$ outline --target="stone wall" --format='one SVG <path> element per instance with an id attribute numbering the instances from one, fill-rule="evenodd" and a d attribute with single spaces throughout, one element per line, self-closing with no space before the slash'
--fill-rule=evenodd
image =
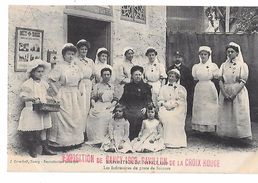
<path id="1" fill-rule="evenodd" d="M 146 6 L 146 24 L 137 23 L 124 20 L 120 20 L 120 6 L 115 6 L 113 10 L 114 10 L 114 16 L 113 37 L 113 62 L 116 63 L 121 61 L 123 57 L 122 54 L 124 48 L 131 45 L 135 50 L 135 60 L 141 64 L 147 61 L 145 54 L 148 47 L 155 47 L 158 53 L 158 57 L 161 63 L 165 64 L 166 38 L 166 6 Z"/>
<path id="2" fill-rule="evenodd" d="M 60 53 L 62 47 L 65 41 L 63 31 L 64 28 L 63 7 L 59 6 L 9 6 L 9 26 L 8 45 L 9 49 L 8 58 L 8 76 L 9 74 L 8 83 L 8 106 L 9 104 L 8 113 L 8 147 L 11 147 L 11 149 L 16 149 L 21 147 L 20 139 L 20 135 L 17 131 L 18 122 L 21 110 L 23 106 L 19 98 L 19 92 L 20 86 L 26 79 L 25 72 L 14 72 L 15 33 L 16 27 L 20 27 L 27 28 L 44 30 L 43 51 L 43 59 L 46 60 L 47 56 L 47 49 L 55 49 Z"/>

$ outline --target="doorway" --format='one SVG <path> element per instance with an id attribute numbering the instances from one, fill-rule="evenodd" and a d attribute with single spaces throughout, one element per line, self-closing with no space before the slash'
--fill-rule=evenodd
<path id="1" fill-rule="evenodd" d="M 68 31 L 67 38 L 68 42 L 72 43 L 75 45 L 81 39 L 85 39 L 90 42 L 91 46 L 91 47 L 88 51 L 87 57 L 90 58 L 94 61 L 96 56 L 97 49 L 103 47 L 107 48 L 109 51 L 111 56 L 111 23 L 109 22 L 101 21 L 87 18 L 68 15 L 68 22 L 67 20 L 68 27 Z M 109 64 L 113 64 L 111 63 L 110 62 L 110 58 L 109 56 L 108 63 Z"/>

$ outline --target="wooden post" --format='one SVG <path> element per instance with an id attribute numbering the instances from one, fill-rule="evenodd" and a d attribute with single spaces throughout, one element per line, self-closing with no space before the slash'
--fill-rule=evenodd
<path id="1" fill-rule="evenodd" d="M 228 6 L 226 6 L 226 11 L 225 24 L 225 31 L 226 33 L 230 32 L 229 22 L 230 18 L 230 7 Z"/>

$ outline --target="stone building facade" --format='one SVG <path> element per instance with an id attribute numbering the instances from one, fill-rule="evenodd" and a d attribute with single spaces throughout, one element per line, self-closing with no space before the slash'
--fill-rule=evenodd
<path id="1" fill-rule="evenodd" d="M 53 50 L 57 52 L 57 61 L 62 60 L 61 50 L 65 42 L 71 42 L 75 44 L 80 39 L 87 39 L 93 44 L 88 56 L 95 60 L 96 49 L 100 47 L 106 47 L 111 51 L 110 64 L 112 65 L 121 61 L 123 57 L 122 52 L 124 47 L 131 46 L 135 49 L 135 59 L 140 63 L 146 62 L 145 52 L 147 48 L 151 46 L 156 48 L 158 52 L 158 56 L 160 61 L 165 65 L 166 37 L 166 6 L 140 6 L 136 7 L 130 6 L 9 6 L 9 28 L 8 45 L 9 49 L 8 58 L 8 94 L 8 149 L 15 150 L 21 148 L 20 135 L 17 131 L 18 121 L 23 104 L 19 98 L 19 92 L 21 84 L 26 80 L 26 76 L 25 72 L 16 72 L 14 68 L 16 35 L 16 27 L 44 30 L 43 43 L 43 60 L 47 60 L 47 50 Z"/>

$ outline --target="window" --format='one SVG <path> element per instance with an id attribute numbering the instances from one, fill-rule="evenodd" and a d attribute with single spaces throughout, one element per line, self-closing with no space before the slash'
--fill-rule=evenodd
<path id="1" fill-rule="evenodd" d="M 141 23 L 145 24 L 146 22 L 146 11 L 144 6 L 122 6 L 121 11 L 121 19 L 124 20 L 132 21 L 134 22 Z"/>
<path id="2" fill-rule="evenodd" d="M 206 32 L 223 32 L 238 33 L 253 33 L 258 31 L 258 26 L 257 22 L 258 14 L 258 8 L 256 7 L 217 7 L 213 6 L 211 7 L 207 7 L 205 10 L 206 17 L 207 17 L 209 22 L 209 26 L 206 30 Z"/>

